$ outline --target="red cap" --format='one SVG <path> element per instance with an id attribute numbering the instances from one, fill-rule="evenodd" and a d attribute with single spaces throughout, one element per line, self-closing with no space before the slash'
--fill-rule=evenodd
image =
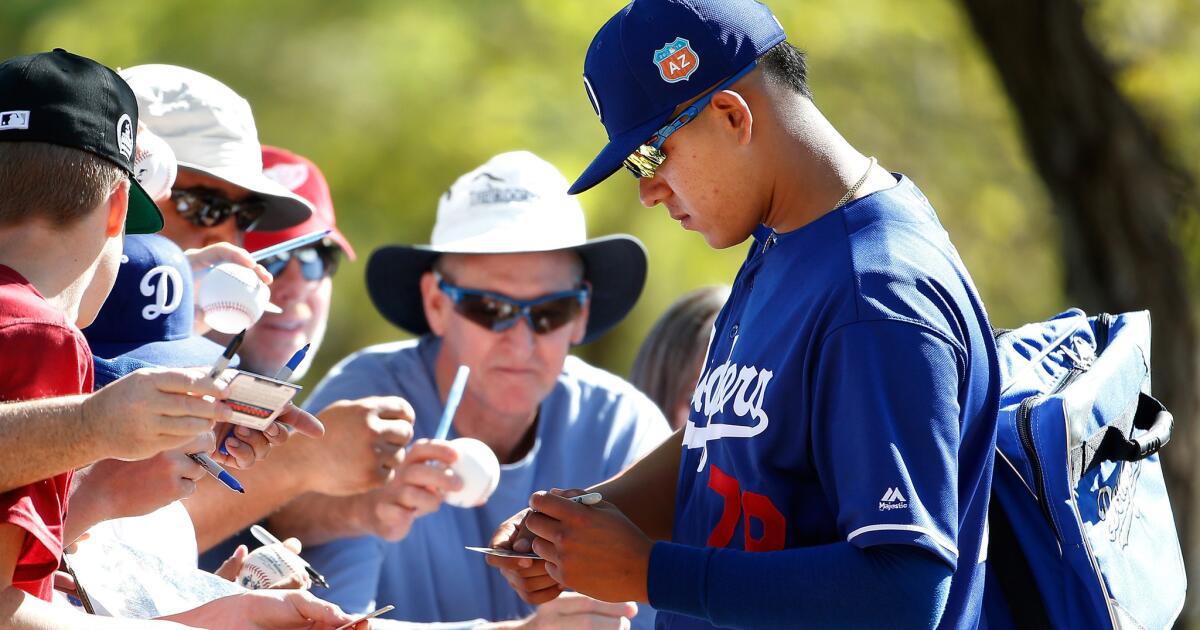
<path id="1" fill-rule="evenodd" d="M 333 205 L 327 182 L 317 166 L 306 158 L 280 148 L 262 145 L 263 174 L 312 203 L 315 208 L 310 218 L 296 226 L 280 231 L 247 231 L 244 236 L 244 246 L 246 250 L 253 251 L 274 245 L 289 239 L 319 230 L 328 229 L 332 230 L 328 237 L 340 247 L 350 260 L 355 260 L 356 255 L 346 238 L 337 228 Z"/>

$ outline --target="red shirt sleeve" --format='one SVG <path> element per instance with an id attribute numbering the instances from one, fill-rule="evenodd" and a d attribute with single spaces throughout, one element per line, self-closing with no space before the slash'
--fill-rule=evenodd
<path id="1" fill-rule="evenodd" d="M 78 331 L 69 326 L 35 321 L 0 322 L 0 379 L 0 400 L 17 401 L 90 392 L 92 387 L 92 369 L 91 354 Z M 42 599 L 50 600 L 52 588 L 52 574 L 57 567 L 63 551 L 64 523 L 72 471 L 0 494 L 0 518 L 25 530 L 26 534 L 13 576 L 13 585 Z"/>

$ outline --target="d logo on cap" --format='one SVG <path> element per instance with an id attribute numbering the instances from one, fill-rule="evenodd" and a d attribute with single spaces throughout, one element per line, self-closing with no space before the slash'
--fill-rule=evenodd
<path id="1" fill-rule="evenodd" d="M 159 265 L 146 272 L 140 282 L 139 288 L 142 295 L 148 297 L 154 296 L 154 303 L 145 306 L 141 312 L 143 318 L 148 321 L 153 321 L 161 315 L 168 315 L 178 309 L 181 303 L 183 295 L 183 279 L 179 271 L 171 265 Z"/>

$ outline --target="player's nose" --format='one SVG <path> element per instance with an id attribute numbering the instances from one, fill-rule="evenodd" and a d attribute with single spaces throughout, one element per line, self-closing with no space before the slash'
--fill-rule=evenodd
<path id="1" fill-rule="evenodd" d="M 664 200 L 670 196 L 672 190 L 659 174 L 652 177 L 646 178 L 639 178 L 639 197 L 642 204 L 646 207 L 652 207 L 664 202 Z"/>

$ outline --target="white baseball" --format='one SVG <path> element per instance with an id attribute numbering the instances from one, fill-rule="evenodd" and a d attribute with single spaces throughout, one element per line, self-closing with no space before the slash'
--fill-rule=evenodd
<path id="1" fill-rule="evenodd" d="M 206 324 L 218 332 L 233 334 L 240 332 L 257 322 L 269 305 L 270 291 L 252 269 L 233 263 L 223 263 L 208 271 L 201 281 L 198 302 Z"/>
<path id="2" fill-rule="evenodd" d="M 134 173 L 139 184 L 153 200 L 158 201 L 169 196 L 177 174 L 177 159 L 172 149 L 166 142 L 143 125 L 139 125 L 136 148 L 134 154 Z"/>
<path id="3" fill-rule="evenodd" d="M 458 458 L 451 466 L 452 471 L 463 481 L 463 487 L 459 491 L 446 493 L 445 502 L 458 507 L 475 507 L 484 504 L 498 485 L 500 474 L 499 462 L 490 448 L 481 441 L 471 438 L 456 438 L 449 443 L 458 453 Z"/>
<path id="4" fill-rule="evenodd" d="M 237 584 L 252 590 L 275 588 L 289 582 L 297 582 L 307 585 L 311 585 L 302 559 L 281 544 L 273 544 L 257 548 L 248 554 L 237 577 Z"/>

